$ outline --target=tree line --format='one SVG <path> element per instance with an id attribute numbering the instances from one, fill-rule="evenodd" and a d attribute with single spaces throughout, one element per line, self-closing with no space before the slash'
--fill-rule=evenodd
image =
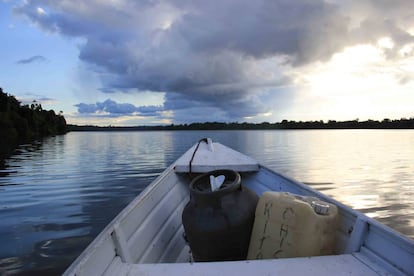
<path id="1" fill-rule="evenodd" d="M 23 105 L 13 96 L 5 92 L 0 87 L 0 161 L 10 154 L 13 149 L 19 144 L 24 143 L 47 136 L 67 133 L 67 126 L 65 118 L 61 113 L 57 114 L 52 110 L 44 110 L 40 103 L 34 102 L 29 105 Z"/>
<path id="2" fill-rule="evenodd" d="M 304 129 L 414 129 L 414 118 L 407 119 L 405 118 L 395 120 L 385 119 L 381 121 L 373 120 L 359 121 L 358 119 L 346 121 L 340 121 L 330 120 L 326 122 L 321 120 L 317 121 L 292 121 L 284 120 L 280 122 L 271 123 L 267 122 L 257 123 L 249 123 L 245 122 L 241 123 L 235 122 L 228 123 L 224 122 L 207 122 L 201 123 L 179 124 L 148 126 L 133 126 L 129 127 L 123 126 L 110 126 L 102 127 L 90 125 L 79 126 L 77 125 L 68 125 L 68 129 L 71 131 L 124 131 L 157 130 L 251 130 Z"/>

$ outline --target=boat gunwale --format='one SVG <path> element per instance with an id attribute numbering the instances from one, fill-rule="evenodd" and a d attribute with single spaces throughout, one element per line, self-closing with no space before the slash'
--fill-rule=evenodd
<path id="1" fill-rule="evenodd" d="M 164 178 L 168 177 L 169 174 L 174 173 L 175 162 L 169 166 L 157 177 L 146 187 L 126 206 L 104 227 L 101 231 L 86 247 L 77 258 L 73 261 L 69 267 L 67 267 L 63 275 L 70 275 L 70 273 L 75 272 L 85 263 L 87 262 L 94 252 L 96 247 L 97 247 L 115 231 L 115 229 L 124 218 L 139 205 L 143 203 L 146 198 L 151 196 L 151 192 L 161 183 Z"/>
<path id="2" fill-rule="evenodd" d="M 386 238 L 388 242 L 392 243 L 404 250 L 409 255 L 414 253 L 414 241 L 395 230 L 342 203 L 303 183 L 281 173 L 275 171 L 259 163 L 259 171 L 255 172 L 244 172 L 241 174 L 249 174 L 253 175 L 262 172 L 275 175 L 290 184 L 295 188 L 307 195 L 316 196 L 337 206 L 341 214 L 347 217 L 348 220 L 354 222 L 361 220 L 365 222 L 368 226 L 372 225 L 371 229 L 374 229 L 375 234 L 379 235 L 383 238 Z M 186 173 L 178 173 L 174 171 L 176 161 L 169 166 L 135 197 L 125 208 L 121 210 L 119 214 L 112 219 L 71 264 L 66 270 L 63 275 L 71 275 L 81 271 L 83 267 L 96 252 L 96 248 L 100 246 L 104 241 L 108 239 L 120 224 L 130 213 L 144 203 L 148 197 L 151 197 L 153 191 L 168 177 L 174 173 L 178 175 L 189 175 Z M 390 265 L 395 265 L 394 261 L 387 262 L 388 258 L 377 255 Z M 367 239 L 367 234 L 362 238 L 364 243 Z M 105 268 L 106 269 L 111 265 L 108 263 Z M 395 269 L 403 269 L 396 266 Z M 362 243 L 360 248 L 357 252 L 363 247 Z M 369 246 L 364 248 L 370 250 Z M 378 254 L 378 252 L 373 253 Z M 116 256 L 116 247 L 115 254 Z"/>

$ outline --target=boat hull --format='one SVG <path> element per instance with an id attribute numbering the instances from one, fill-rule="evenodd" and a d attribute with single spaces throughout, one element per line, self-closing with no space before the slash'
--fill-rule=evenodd
<path id="1" fill-rule="evenodd" d="M 229 275 L 223 272 L 236 273 L 243 275 L 257 274 L 261 267 L 264 273 L 272 267 L 272 262 L 278 265 L 277 270 L 303 268 L 302 272 L 309 275 L 310 269 L 320 275 L 327 273 L 339 263 L 343 264 L 334 273 L 357 273 L 361 275 L 370 275 L 366 271 L 374 274 L 414 275 L 414 241 L 364 215 L 303 184 L 260 165 L 257 172 L 241 172 L 242 183 L 259 196 L 266 191 L 283 191 L 305 196 L 314 196 L 337 206 L 340 220 L 335 236 L 336 240 L 335 251 L 339 255 L 304 258 L 298 258 L 229 262 L 210 262 L 191 266 L 191 256 L 189 248 L 183 237 L 182 214 L 184 208 L 190 199 L 188 186 L 192 178 L 189 174 L 174 172 L 175 164 L 172 164 L 118 215 L 97 237 L 66 271 L 64 275 L 130 275 L 141 275 L 158 275 L 162 270 L 172 275 L 175 270 L 179 275 L 192 275 L 196 270 L 203 275 Z"/>

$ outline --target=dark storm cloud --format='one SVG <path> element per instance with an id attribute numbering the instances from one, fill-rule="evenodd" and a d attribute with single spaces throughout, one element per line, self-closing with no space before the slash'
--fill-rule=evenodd
<path id="1" fill-rule="evenodd" d="M 181 21 L 177 24 L 176 29 L 196 51 L 207 52 L 214 52 L 226 49 L 257 58 L 262 58 L 277 55 L 287 55 L 297 63 L 301 63 L 316 59 L 329 57 L 334 49 L 327 48 L 318 55 L 314 55 L 310 41 L 318 40 L 323 37 L 325 41 L 335 39 L 344 33 L 346 29 L 346 19 L 339 11 L 337 6 L 323 1 L 300 1 L 281 0 L 277 1 L 225 1 L 224 5 L 213 1 L 206 1 L 192 5 L 192 9 L 196 12 L 184 15 Z"/>
<path id="2" fill-rule="evenodd" d="M 39 55 L 34 55 L 36 56 L 29 57 L 31 58 L 23 59 L 16 61 L 17 64 L 26 64 L 38 62 L 44 62 L 48 60 L 43 56 Z"/>
<path id="3" fill-rule="evenodd" d="M 166 92 L 164 109 L 184 113 L 187 109 L 192 115 L 199 110 L 200 114 L 213 110 L 231 120 L 237 120 L 271 110 L 279 102 L 287 103 L 292 93 L 280 93 L 280 87 L 286 87 L 291 81 L 286 73 L 293 68 L 318 61 L 327 61 L 333 54 L 342 50 L 346 47 L 362 43 L 375 43 L 380 38 L 386 36 L 392 38 L 396 46 L 387 53 L 388 58 L 396 58 L 396 53 L 405 43 L 413 43 L 413 36 L 407 32 L 407 28 L 414 25 L 414 20 L 411 12 L 414 8 L 414 1 L 408 0 L 387 1 L 383 0 L 338 1 L 308 0 L 283 0 L 167 1 L 82 1 L 57 1 L 38 0 L 26 1 L 14 10 L 18 14 L 23 14 L 44 30 L 82 39 L 79 58 L 93 68 L 102 78 L 102 92 L 125 90 Z M 77 106 L 81 111 L 95 106 Z M 116 106 L 107 110 L 118 111 Z M 128 110 L 128 105 L 119 110 Z"/>
<path id="4" fill-rule="evenodd" d="M 161 111 L 163 111 L 163 107 L 159 106 L 139 106 L 137 107 L 131 104 L 127 103 L 118 103 L 110 99 L 108 99 L 103 102 L 97 102 L 94 104 L 78 103 L 80 104 L 74 105 L 78 108 L 78 112 L 82 114 L 90 114 L 103 113 L 107 115 L 116 116 L 128 115 L 151 116 L 156 116 Z"/>

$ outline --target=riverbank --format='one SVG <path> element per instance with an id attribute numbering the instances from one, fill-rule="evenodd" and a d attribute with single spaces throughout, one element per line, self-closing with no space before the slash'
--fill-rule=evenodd
<path id="1" fill-rule="evenodd" d="M 63 134 L 67 133 L 67 126 L 65 118 L 61 113 L 57 114 L 52 110 L 44 110 L 40 103 L 34 102 L 30 105 L 23 105 L 13 96 L 4 92 L 2 88 L 0 88 L 0 157 L 0 166 L 4 165 L 4 159 L 11 155 L 18 145 L 31 142 L 35 140 L 50 136 Z"/>
<path id="2" fill-rule="evenodd" d="M 240 123 L 234 122 L 230 123 L 220 122 L 211 122 L 184 124 L 156 125 L 157 126 L 104 126 L 82 125 L 82 126 L 68 124 L 68 131 L 144 131 L 148 130 L 152 131 L 157 130 L 229 130 L 258 130 L 281 129 L 286 129 L 290 130 L 295 129 L 414 129 L 414 118 L 407 119 L 405 118 L 395 120 L 385 119 L 381 121 L 372 120 L 362 121 L 357 120 L 345 121 L 340 121 L 330 120 L 326 122 L 322 121 L 290 121 L 284 120 L 281 122 L 271 123 L 267 122 L 259 123 Z"/>

